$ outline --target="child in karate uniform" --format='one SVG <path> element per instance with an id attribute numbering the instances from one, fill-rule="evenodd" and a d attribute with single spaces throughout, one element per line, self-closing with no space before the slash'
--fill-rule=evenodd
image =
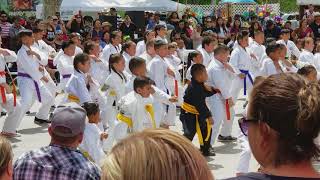
<path id="1" fill-rule="evenodd" d="M 191 69 L 192 65 L 197 64 L 201 64 L 203 63 L 203 59 L 202 55 L 199 51 L 196 50 L 191 52 L 188 54 L 187 71 L 186 74 L 186 84 L 190 84 L 191 80 Z"/>
<path id="2" fill-rule="evenodd" d="M 84 52 L 88 54 L 90 57 L 90 62 L 91 66 L 89 74 L 90 74 L 96 85 L 90 88 L 90 93 L 93 101 L 98 102 L 101 112 L 100 116 L 101 118 L 102 124 L 107 124 L 107 113 L 108 113 L 106 108 L 107 106 L 106 98 L 101 90 L 100 90 L 104 84 L 109 74 L 108 68 L 102 61 L 99 57 L 100 53 L 100 48 L 98 43 L 91 41 L 89 41 L 84 44 Z"/>
<path id="3" fill-rule="evenodd" d="M 7 49 L 4 49 L 0 47 L 0 91 L 1 95 L 0 102 L 1 106 L 8 112 L 8 115 L 5 120 L 1 134 L 2 135 L 8 137 L 14 137 L 19 136 L 16 132 L 17 129 L 20 122 L 23 117 L 22 110 L 19 102 L 14 102 L 16 101 L 14 96 L 15 95 L 11 93 L 11 89 L 9 86 L 6 82 L 6 71 L 5 73 L 6 67 L 6 63 L 12 62 L 16 62 L 17 58 L 17 56 L 14 52 Z M 1 44 L 1 35 L 0 37 L 0 46 Z"/>
<path id="4" fill-rule="evenodd" d="M 55 95 L 51 93 L 46 84 L 49 83 L 49 76 L 45 72 L 44 67 L 40 65 L 40 61 L 46 61 L 47 56 L 42 53 L 36 48 L 32 47 L 34 41 L 32 35 L 32 31 L 28 30 L 23 30 L 19 32 L 19 37 L 22 42 L 22 46 L 17 55 L 18 79 L 18 84 L 21 96 L 21 110 L 24 115 L 31 107 L 36 99 L 42 104 L 38 112 L 35 117 L 35 123 L 49 123 L 48 117 L 50 108 L 54 103 L 54 99 Z"/>
<path id="5" fill-rule="evenodd" d="M 213 125 L 213 121 L 211 113 L 208 107 L 207 107 L 205 99 L 215 94 L 216 93 L 213 89 L 203 83 L 208 80 L 208 74 L 207 74 L 205 66 L 201 64 L 194 64 L 191 69 L 192 79 L 191 83 L 186 90 L 184 97 L 184 101 L 181 107 L 180 119 L 183 125 L 184 136 L 191 141 L 193 140 L 195 134 L 197 133 L 200 145 L 200 150 L 204 156 L 214 156 L 215 154 L 210 149 L 211 127 Z"/>
<path id="6" fill-rule="evenodd" d="M 233 81 L 237 76 L 234 70 L 228 62 L 228 58 L 230 51 L 228 47 L 224 45 L 219 45 L 214 52 L 214 57 L 213 62 L 210 63 L 208 69 L 209 81 L 209 85 L 217 89 L 221 92 L 214 95 L 208 98 L 209 106 L 212 113 L 215 121 L 213 128 L 211 141 L 211 145 L 215 145 L 214 144 L 218 137 L 218 141 L 225 142 L 229 142 L 234 141 L 237 139 L 231 136 L 233 120 L 234 116 L 234 112 L 233 108 L 234 102 L 231 92 L 231 88 Z"/>
<path id="7" fill-rule="evenodd" d="M 65 91 L 65 88 L 67 83 L 74 71 L 73 60 L 74 62 L 75 47 L 76 47 L 73 41 L 67 41 L 62 43 L 62 48 L 63 52 L 56 61 L 56 66 L 58 71 L 60 75 L 60 81 L 58 85 L 59 91 L 60 92 Z"/>
<path id="8" fill-rule="evenodd" d="M 170 68 L 166 62 L 165 57 L 167 56 L 168 52 L 168 47 L 166 43 L 164 41 L 160 40 L 156 40 L 154 46 L 157 54 L 148 65 L 148 70 L 150 77 L 153 81 L 155 81 L 156 86 L 161 90 L 165 92 L 167 92 L 167 94 L 171 94 L 171 93 L 165 83 L 167 77 L 170 76 L 175 77 L 174 71 Z M 168 128 L 169 124 L 166 124 L 168 123 L 164 121 L 167 113 L 167 107 L 163 104 L 155 101 L 154 105 L 155 111 L 155 115 L 156 123 L 157 127 L 162 126 L 166 128 Z"/>
<path id="9" fill-rule="evenodd" d="M 98 125 L 100 121 L 100 114 L 99 105 L 95 103 L 85 103 L 82 107 L 86 110 L 88 119 L 88 122 L 86 122 L 83 138 L 83 140 L 79 147 L 79 148 L 84 154 L 90 160 L 99 165 L 102 165 L 102 162 L 106 154 L 104 152 L 102 147 L 103 143 L 103 142 L 106 138 L 107 140 L 108 134 L 104 132 L 99 129 Z"/>
<path id="10" fill-rule="evenodd" d="M 290 59 L 292 58 L 292 54 L 293 55 L 297 58 L 301 57 L 300 56 L 300 51 L 293 41 L 289 40 L 290 38 L 290 30 L 288 29 L 284 29 L 280 31 L 282 32 L 281 33 L 280 37 L 281 39 L 277 41 L 278 44 L 282 44 L 286 46 L 287 50 L 286 56 Z"/>
<path id="11" fill-rule="evenodd" d="M 118 129 L 114 132 L 123 133 L 123 135 L 116 138 L 117 139 L 122 138 L 128 133 L 138 132 L 143 130 L 147 128 L 156 128 L 152 103 L 153 103 L 153 99 L 150 95 L 153 90 L 152 85 L 152 80 L 146 77 L 136 77 L 133 84 L 134 88 L 134 91 L 132 91 L 125 96 L 121 98 L 119 102 L 118 101 L 119 107 L 119 113 L 117 116 L 118 121 L 121 123 L 115 127 Z"/>
<path id="12" fill-rule="evenodd" d="M 93 82 L 90 76 L 91 75 L 86 74 L 90 71 L 90 60 L 89 55 L 85 54 L 86 53 L 82 53 L 77 55 L 76 55 L 74 59 L 74 71 L 71 77 L 67 83 L 65 90 L 67 95 L 67 101 L 71 102 L 75 102 L 81 105 L 87 102 L 93 102 L 89 91 L 90 87 Z"/>
<path id="13" fill-rule="evenodd" d="M 128 73 L 130 73 L 129 67 L 129 63 L 131 59 L 135 56 L 136 50 L 136 44 L 132 41 L 129 41 L 125 42 L 122 48 L 122 55 L 125 61 L 126 65 L 125 71 Z"/>
<path id="14" fill-rule="evenodd" d="M 118 31 L 113 31 L 110 35 L 110 39 L 111 43 L 105 46 L 102 52 L 102 54 L 101 58 L 106 65 L 108 65 L 110 56 L 113 54 L 120 53 L 122 48 L 121 45 L 121 36 Z"/>

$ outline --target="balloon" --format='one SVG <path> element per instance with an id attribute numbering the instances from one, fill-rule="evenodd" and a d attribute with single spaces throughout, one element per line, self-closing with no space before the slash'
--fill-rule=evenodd
<path id="1" fill-rule="evenodd" d="M 244 12 L 242 15 L 246 18 L 250 17 L 249 16 L 249 12 Z"/>
<path id="2" fill-rule="evenodd" d="M 261 12 L 257 15 L 260 17 L 263 17 L 264 16 L 263 12 Z"/>

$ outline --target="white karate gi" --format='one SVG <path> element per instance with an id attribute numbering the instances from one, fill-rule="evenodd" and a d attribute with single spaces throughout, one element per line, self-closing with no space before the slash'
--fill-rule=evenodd
<path id="1" fill-rule="evenodd" d="M 139 56 L 143 54 L 146 50 L 146 44 L 144 40 L 140 41 L 137 43 L 136 52 L 135 56 Z"/>
<path id="2" fill-rule="evenodd" d="M 74 70 L 74 72 L 69 80 L 66 85 L 66 89 L 65 87 L 66 94 L 69 94 L 75 96 L 79 99 L 80 102 L 78 103 L 82 104 L 86 102 L 93 102 L 91 95 L 88 89 L 87 88 L 87 75 L 80 71 L 81 72 Z M 69 101 L 71 100 L 66 100 Z"/>
<path id="3" fill-rule="evenodd" d="M 131 74 L 131 72 L 129 68 L 129 63 L 130 61 L 133 57 L 128 54 L 129 53 L 123 52 L 123 54 L 122 54 L 124 58 L 125 62 L 125 71 L 130 74 Z"/>
<path id="4" fill-rule="evenodd" d="M 8 94 L 5 91 L 3 92 L 6 99 L 6 100 L 5 104 L 4 102 L 1 95 L 0 102 L 1 106 L 7 111 L 8 115 L 5 120 L 4 123 L 2 131 L 5 132 L 12 133 L 16 133 L 16 131 L 24 115 L 21 110 L 20 104 L 17 100 L 15 108 L 14 106 L 14 97 L 12 93 Z M 5 72 L 6 67 L 6 63 L 12 62 L 16 62 L 17 58 L 17 56 L 14 51 L 6 50 L 10 55 L 6 56 L 2 54 L 0 54 L 0 70 L 1 72 Z M 0 83 L 6 83 L 6 78 L 5 74 L 1 75 L 0 76 Z"/>
<path id="5" fill-rule="evenodd" d="M 318 62 L 320 59 L 318 61 L 315 56 L 312 52 L 311 52 L 307 50 L 303 49 L 302 48 L 302 52 L 300 54 L 299 61 L 304 62 L 315 67 L 318 70 L 316 71 L 320 71 L 320 66 L 319 66 L 320 64 Z"/>
<path id="6" fill-rule="evenodd" d="M 204 48 L 200 48 L 202 49 L 199 49 L 200 53 L 201 53 L 203 58 L 203 63 L 202 63 L 205 67 L 209 67 L 208 66 L 213 59 L 213 53 L 208 53 Z"/>
<path id="7" fill-rule="evenodd" d="M 266 53 L 266 49 L 264 45 L 261 45 L 255 41 L 253 41 L 249 47 L 249 52 L 256 56 L 257 59 L 256 66 L 253 66 L 252 71 L 253 75 L 256 77 L 260 75 L 260 70 L 262 66 L 263 60 L 267 56 Z"/>
<path id="8" fill-rule="evenodd" d="M 166 79 L 169 75 L 167 73 L 168 65 L 165 60 L 165 59 L 157 55 L 157 56 L 154 57 L 150 63 L 149 63 L 147 68 L 150 75 L 150 77 L 155 83 L 158 88 L 164 92 L 167 92 L 167 94 L 171 94 L 166 86 Z M 157 126 L 164 122 L 166 113 L 167 112 L 167 108 L 163 103 L 155 102 L 153 105 L 155 109 L 155 118 Z"/>
<path id="9" fill-rule="evenodd" d="M 82 151 L 87 152 L 95 163 L 100 166 L 101 166 L 104 159 L 106 155 L 103 150 L 103 141 L 100 139 L 102 131 L 99 128 L 97 124 L 86 122 L 86 124 L 84 132 L 83 140 L 79 147 L 81 150 Z"/>
<path id="10" fill-rule="evenodd" d="M 19 75 L 17 79 L 21 97 L 21 110 L 24 115 L 34 103 L 35 99 L 40 100 L 37 94 L 37 88 L 35 82 L 37 83 L 39 89 L 41 101 L 41 106 L 36 116 L 37 118 L 47 120 L 48 116 L 51 106 L 54 104 L 54 100 L 55 94 L 53 95 L 47 87 L 50 81 L 47 83 L 41 80 L 45 72 L 39 72 L 39 65 L 40 67 L 39 61 L 35 56 L 31 55 L 27 55 L 27 51 L 30 50 L 27 46 L 23 45 L 18 52 L 17 57 L 17 61 L 18 73 L 22 73 L 26 74 L 31 77 L 24 77 L 20 76 Z M 46 58 L 48 57 L 35 48 L 31 47 L 31 50 L 35 52 L 40 55 L 42 61 L 46 61 Z M 45 74 L 48 79 L 51 79 L 48 74 Z"/>
<path id="11" fill-rule="evenodd" d="M 60 56 L 64 53 L 62 49 L 55 55 L 55 56 L 53 60 L 53 65 L 56 66 L 57 64 L 57 60 L 59 59 L 59 55 Z M 80 47 L 76 46 L 75 51 L 74 57 L 75 56 L 79 54 L 83 53 L 83 51 Z"/>
<path id="12" fill-rule="evenodd" d="M 69 56 L 63 53 L 59 57 L 56 61 L 56 65 L 57 69 L 60 74 L 60 82 L 58 85 L 59 92 L 65 91 L 65 88 L 67 83 L 74 71 L 74 67 L 73 63 L 74 59 L 74 56 Z"/>
<path id="13" fill-rule="evenodd" d="M 285 65 L 280 62 L 279 62 L 281 69 L 280 71 L 276 70 L 276 68 L 273 61 L 268 57 L 269 58 L 266 58 L 263 62 L 263 63 L 262 67 L 260 71 L 262 76 L 268 76 L 272 75 L 277 74 L 288 72 L 297 72 L 297 68 L 293 67 L 295 66 L 290 67 L 286 67 Z"/>
<path id="14" fill-rule="evenodd" d="M 238 76 L 242 71 L 247 71 L 250 76 L 252 77 L 252 81 L 254 80 L 254 77 L 252 73 L 253 65 L 258 66 L 257 60 L 251 58 L 251 57 L 247 51 L 243 48 L 239 46 L 236 47 L 238 48 L 236 48 L 232 51 L 230 59 L 230 63 L 234 69 L 235 72 Z M 251 91 L 253 82 L 251 82 L 248 74 L 245 79 L 241 79 L 241 78 L 237 76 L 234 80 L 232 86 L 232 96 L 235 103 L 236 103 L 239 93 L 243 88 L 244 94 L 249 95 Z M 245 92 L 244 85 L 244 81 L 246 81 L 246 90 Z"/>
<path id="15" fill-rule="evenodd" d="M 150 63 L 153 58 L 154 57 L 150 56 L 146 51 L 139 56 L 139 57 L 144 59 L 145 60 L 147 65 Z"/>
<path id="16" fill-rule="evenodd" d="M 54 53 L 56 53 L 55 49 L 49 45 L 47 44 L 42 40 L 39 40 L 33 44 L 33 48 L 34 47 L 38 49 L 42 52 L 47 54 L 50 55 Z"/>
<path id="17" fill-rule="evenodd" d="M 226 105 L 226 99 L 233 98 L 232 95 L 231 87 L 233 83 L 237 76 L 236 74 L 224 68 L 224 65 L 218 60 L 214 59 L 210 64 L 208 68 L 208 81 L 209 85 L 215 88 L 220 90 L 221 93 L 218 93 L 208 98 L 208 102 L 210 110 L 211 110 L 214 121 L 211 140 L 211 145 L 213 145 L 219 133 L 223 136 L 231 136 L 233 120 L 234 118 L 234 108 L 232 107 L 229 108 L 230 112 L 230 118 L 231 119 L 227 120 Z M 222 123 L 222 127 L 220 132 L 221 123 Z"/>
<path id="18" fill-rule="evenodd" d="M 168 41 L 165 37 L 163 38 L 159 36 L 158 37 L 157 35 L 156 40 L 161 40 L 165 42 L 166 43 L 168 43 Z"/>
<path id="19" fill-rule="evenodd" d="M 289 40 L 286 42 L 283 40 L 278 40 L 277 42 L 278 44 L 282 44 L 286 46 L 287 50 L 287 55 L 289 58 L 290 59 L 292 55 L 293 55 L 298 58 L 300 57 L 300 52 L 299 50 L 293 41 Z"/>
<path id="20" fill-rule="evenodd" d="M 118 53 L 122 52 L 121 51 L 121 45 L 115 46 L 111 44 L 109 44 L 105 46 L 103 50 L 101 55 L 101 59 L 103 60 L 105 64 L 108 64 L 109 62 L 110 55 Z"/>

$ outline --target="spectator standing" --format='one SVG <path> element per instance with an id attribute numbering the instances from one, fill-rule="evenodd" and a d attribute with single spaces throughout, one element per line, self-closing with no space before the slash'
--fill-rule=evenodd
<path id="1" fill-rule="evenodd" d="M 169 17 L 168 19 L 168 23 L 172 25 L 176 28 L 178 26 L 179 20 L 180 22 L 179 16 L 177 12 L 172 12 Z"/>
<path id="2" fill-rule="evenodd" d="M 9 31 L 12 25 L 8 22 L 8 15 L 3 11 L 1 11 L 0 14 L 0 26 L 1 32 L 0 30 L 0 35 L 2 38 L 2 47 L 5 48 L 9 48 L 9 39 L 10 41 Z"/>
<path id="3" fill-rule="evenodd" d="M 142 54 L 146 51 L 146 43 L 151 40 L 155 38 L 155 31 L 146 31 L 144 36 L 144 40 L 140 41 L 137 43 L 136 52 L 136 56 L 140 56 Z"/>
<path id="4" fill-rule="evenodd" d="M 101 40 L 100 41 L 100 47 L 103 49 L 106 45 L 110 43 L 110 33 L 106 31 L 106 32 L 103 33 L 103 36 Z"/>
<path id="5" fill-rule="evenodd" d="M 249 27 L 250 37 L 254 38 L 254 34 L 259 31 L 262 31 L 262 28 L 259 22 L 255 21 L 253 23 L 252 21 L 250 28 Z"/>
<path id="6" fill-rule="evenodd" d="M 198 49 L 201 45 L 202 43 L 202 39 L 203 37 L 201 36 L 202 28 L 201 24 L 197 24 L 195 29 L 192 33 L 192 37 L 191 37 L 193 41 L 193 47 L 194 49 Z"/>
<path id="7" fill-rule="evenodd" d="M 106 21 L 104 22 L 103 22 L 101 26 L 103 34 L 105 32 L 107 32 L 111 33 L 111 31 L 112 24 L 110 24 L 110 23 Z"/>
<path id="8" fill-rule="evenodd" d="M 240 19 L 235 19 L 233 24 L 230 30 L 230 33 L 237 34 L 240 32 L 241 28 L 241 23 Z"/>
<path id="9" fill-rule="evenodd" d="M 281 32 L 281 28 L 277 26 L 276 26 L 272 20 L 268 20 L 266 23 L 266 29 L 264 30 L 265 36 L 265 38 L 272 38 L 279 39 Z"/>
<path id="10" fill-rule="evenodd" d="M 48 19 L 46 31 L 44 41 L 49 45 L 53 47 L 55 47 L 54 45 L 54 41 L 56 37 L 55 30 L 55 28 L 53 24 L 53 19 L 52 17 L 48 17 Z"/>
<path id="11" fill-rule="evenodd" d="M 65 179 L 82 180 L 96 180 L 100 179 L 100 171 L 99 167 L 91 162 L 77 149 L 81 142 L 82 142 L 86 118 L 86 111 L 78 105 L 74 103 L 70 103 L 63 107 L 58 107 L 53 114 L 51 118 L 52 122 L 48 130 L 51 137 L 51 142 L 49 146 L 43 147 L 38 150 L 35 150 L 25 153 L 17 159 L 14 165 L 14 171 L 13 180 L 61 180 Z"/>
<path id="12" fill-rule="evenodd" d="M 97 19 L 96 19 L 93 24 L 94 26 L 92 32 L 91 37 L 94 38 L 98 37 L 99 39 L 103 39 L 103 34 L 104 34 L 102 30 L 101 29 L 101 21 Z"/>
<path id="13" fill-rule="evenodd" d="M 315 39 L 320 38 L 320 14 L 316 14 L 318 15 L 315 15 L 315 18 L 313 24 L 312 22 L 310 26 L 313 31 L 314 37 Z"/>
<path id="14" fill-rule="evenodd" d="M 14 51 L 17 52 L 19 48 L 18 34 L 20 30 L 25 29 L 22 25 L 21 27 L 20 20 L 21 20 L 20 17 L 16 16 L 17 17 L 13 17 L 12 22 L 13 20 L 13 25 L 11 26 L 9 30 L 10 42 L 9 49 Z"/>
<path id="15" fill-rule="evenodd" d="M 84 32 L 84 26 L 82 16 L 79 14 L 75 15 L 68 21 L 68 22 L 66 26 L 67 28 L 70 32 L 71 33 L 75 32 L 76 33 L 83 34 Z"/>
<path id="16" fill-rule="evenodd" d="M 134 34 L 136 30 L 136 26 L 131 20 L 130 16 L 128 15 L 126 15 L 124 19 L 124 22 L 121 24 L 119 29 L 120 29 L 121 32 L 122 30 L 123 36 L 130 36 L 131 40 L 132 40 L 136 39 L 134 38 Z"/>
<path id="17" fill-rule="evenodd" d="M 313 32 L 313 31 L 309 26 L 307 20 L 308 19 L 304 19 L 302 20 L 301 20 L 299 24 L 299 28 L 295 29 L 292 33 L 293 39 L 302 39 L 306 37 L 312 37 L 312 38 L 314 37 Z"/>

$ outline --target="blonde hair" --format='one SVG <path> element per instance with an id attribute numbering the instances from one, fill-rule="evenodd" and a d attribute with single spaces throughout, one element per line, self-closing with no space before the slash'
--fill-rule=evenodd
<path id="1" fill-rule="evenodd" d="M 105 160 L 102 167 L 103 174 L 102 177 L 103 180 L 123 180 L 127 179 L 136 180 L 148 180 L 152 179 L 157 180 L 212 180 L 214 179 L 205 159 L 191 142 L 177 133 L 169 130 L 161 129 L 149 129 L 126 138 L 115 145 Z"/>
<path id="2" fill-rule="evenodd" d="M 8 166 L 8 165 L 12 159 L 13 155 L 11 146 L 9 141 L 5 138 L 0 136 L 0 178 L 2 175 L 6 170 Z"/>

